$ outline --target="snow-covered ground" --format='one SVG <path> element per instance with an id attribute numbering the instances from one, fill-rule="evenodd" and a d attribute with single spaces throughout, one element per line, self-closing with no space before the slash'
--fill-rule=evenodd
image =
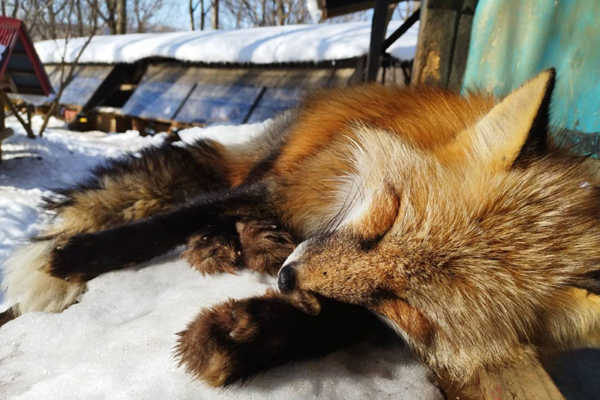
<path id="1" fill-rule="evenodd" d="M 178 333 L 203 308 L 230 298 L 240 298 L 262 293 L 274 284 L 273 278 L 250 272 L 233 275 L 202 276 L 173 255 L 167 255 L 145 267 L 106 274 L 89 282 L 89 289 L 78 303 L 60 314 L 32 313 L 19 317 L 0 328 L 0 399 L 174 399 L 398 399 L 442 399 L 440 392 L 427 380 L 427 371 L 402 347 L 381 349 L 363 345 L 330 355 L 322 359 L 278 367 L 255 378 L 241 386 L 235 385 L 225 389 L 213 389 L 193 379 L 176 365 L 171 353 Z M 7 122 L 17 133 L 3 143 L 3 162 L 0 166 L 0 266 L 16 245 L 35 232 L 44 216 L 39 207 L 40 196 L 51 194 L 51 189 L 82 179 L 91 167 L 109 158 L 163 142 L 164 135 L 142 138 L 134 131 L 113 136 L 97 132 L 79 133 L 63 130 L 56 121 L 42 139 L 28 140 L 13 119 Z M 211 136 L 227 143 L 243 140 L 260 131 L 262 124 L 237 126 L 225 126 L 183 131 L 182 136 L 186 141 L 198 136 Z"/>
<path id="2" fill-rule="evenodd" d="M 231 30 L 155 33 L 102 36 L 94 37 L 79 59 L 80 63 L 100 63 L 133 62 L 150 57 L 163 57 L 177 59 L 182 61 L 212 63 L 249 63 L 258 64 L 300 62 L 314 62 L 355 57 L 367 54 L 370 40 L 371 21 L 334 24 L 318 24 L 292 25 Z M 64 50 L 65 40 L 54 41 L 50 40 L 35 43 L 36 49 L 43 63 L 59 63 L 64 53 L 67 63 L 74 59 L 85 42 L 86 37 L 68 40 L 66 53 Z M 414 58 L 418 32 L 418 24 L 414 24 L 403 36 L 390 46 L 387 52 L 400 59 L 405 60 Z M 401 25 L 402 21 L 392 20 L 388 27 L 388 35 Z"/>

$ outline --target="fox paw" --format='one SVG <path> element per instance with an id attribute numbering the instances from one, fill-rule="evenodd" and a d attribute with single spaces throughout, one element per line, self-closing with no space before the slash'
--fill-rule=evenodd
<path id="1" fill-rule="evenodd" d="M 236 229 L 238 233 L 242 249 L 242 254 L 244 265 L 250 269 L 275 275 L 278 271 L 282 264 L 295 248 L 296 244 L 291 234 L 285 231 L 278 225 L 268 221 L 260 221 L 250 220 L 236 222 Z"/>
<path id="2" fill-rule="evenodd" d="M 43 268 L 45 272 L 54 277 L 69 281 L 80 282 L 84 282 L 100 274 L 95 272 L 93 264 L 94 260 L 87 256 L 94 253 L 93 244 L 93 235 L 89 234 L 82 234 L 71 237 L 68 241 L 57 242 L 49 255 L 49 260 Z"/>
<path id="3" fill-rule="evenodd" d="M 253 340 L 259 332 L 259 328 L 246 308 L 244 302 L 232 300 L 213 308 L 204 311 L 189 325 L 185 331 L 178 333 L 179 337 L 176 349 L 176 355 L 180 361 L 180 365 L 184 365 L 188 372 L 212 386 L 224 386 L 248 375 L 252 367 L 250 363 L 254 360 L 243 357 L 244 353 L 243 346 L 251 346 Z"/>
<path id="4" fill-rule="evenodd" d="M 269 291 L 265 296 L 239 300 L 231 300 L 200 313 L 180 335 L 175 352 L 176 356 L 189 373 L 213 386 L 223 386 L 249 377 L 262 370 L 278 365 L 295 358 L 305 351 L 301 345 L 304 329 L 313 327 L 312 321 L 321 309 L 318 301 L 312 296 L 300 298 L 285 296 Z"/>
<path id="5" fill-rule="evenodd" d="M 188 240 L 188 244 L 183 256 L 195 269 L 205 274 L 211 274 L 219 272 L 224 272 L 233 273 L 240 268 L 241 252 L 239 244 L 235 243 L 234 238 L 223 236 L 225 235 L 213 235 L 202 233 L 193 236 Z"/>

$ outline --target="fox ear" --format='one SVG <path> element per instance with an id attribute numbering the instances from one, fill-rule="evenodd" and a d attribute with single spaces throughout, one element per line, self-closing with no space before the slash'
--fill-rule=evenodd
<path id="1" fill-rule="evenodd" d="M 466 138 L 458 136 L 458 141 L 470 140 L 470 147 L 474 157 L 493 170 L 504 170 L 511 167 L 523 149 L 533 128 L 541 120 L 547 117 L 547 105 L 553 86 L 555 73 L 553 68 L 542 72 L 505 97 L 502 101 L 493 107 L 474 127 L 462 133 L 470 136 Z"/>

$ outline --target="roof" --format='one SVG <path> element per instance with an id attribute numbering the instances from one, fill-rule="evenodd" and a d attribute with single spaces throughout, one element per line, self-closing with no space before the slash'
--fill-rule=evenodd
<path id="1" fill-rule="evenodd" d="M 15 93 L 26 94 L 37 94 L 48 95 L 54 92 L 34 47 L 27 33 L 23 22 L 17 19 L 5 17 L 0 17 L 0 78 L 4 90 Z"/>
<path id="2" fill-rule="evenodd" d="M 260 65 L 282 63 L 313 63 L 346 59 L 363 56 L 368 53 L 370 40 L 371 23 L 367 21 L 335 24 L 312 24 L 254 28 L 235 30 L 215 30 L 162 33 L 95 36 L 81 56 L 79 63 L 131 63 L 148 58 L 166 58 L 180 61 L 209 64 L 256 64 Z M 65 62 L 72 62 L 85 42 L 86 38 L 69 39 L 66 53 L 63 52 L 65 44 L 64 40 L 38 42 L 34 45 L 44 63 L 62 63 L 61 54 L 66 54 Z M 387 50 L 394 57 L 405 60 L 414 58 L 418 32 L 418 23 Z M 390 33 L 400 25 L 402 21 L 391 21 L 388 27 Z"/>
<path id="3" fill-rule="evenodd" d="M 314 21 L 318 21 L 346 14 L 369 9 L 373 8 L 375 5 L 375 0 L 307 0 L 306 5 Z M 393 0 L 389 3 L 396 3 L 403 0 Z"/>

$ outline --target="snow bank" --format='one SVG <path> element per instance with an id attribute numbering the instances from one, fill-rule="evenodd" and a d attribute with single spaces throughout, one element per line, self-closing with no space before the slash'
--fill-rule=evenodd
<path id="1" fill-rule="evenodd" d="M 204 31 L 100 36 L 94 37 L 82 55 L 80 63 L 111 63 L 122 62 L 131 63 L 147 57 L 163 57 L 177 59 L 182 61 L 212 63 L 252 63 L 256 64 L 302 62 L 314 62 L 355 57 L 367 54 L 369 46 L 371 22 L 354 22 L 337 24 L 294 25 L 234 30 Z M 43 41 L 34 44 L 43 63 L 61 63 L 63 53 L 67 62 L 72 62 L 87 39 L 78 38 L 69 40 L 65 53 L 63 41 Z M 389 48 L 388 52 L 400 59 L 413 59 L 418 33 L 418 24 L 415 24 L 408 32 Z M 392 32 L 400 25 L 402 21 L 391 21 L 387 32 Z"/>
<path id="2" fill-rule="evenodd" d="M 138 270 L 133 269 L 105 274 L 89 282 L 89 289 L 78 303 L 60 314 L 34 313 L 23 315 L 0 328 L 0 399 L 65 400 L 74 399 L 276 399 L 379 399 L 402 398 L 418 400 L 443 399 L 438 390 L 428 382 L 426 370 L 402 347 L 384 349 L 361 345 L 328 356 L 322 359 L 283 366 L 264 373 L 242 386 L 235 385 L 226 389 L 213 389 L 193 379 L 177 366 L 172 356 L 176 335 L 202 308 L 221 302 L 230 297 L 241 298 L 262 293 L 274 284 L 273 278 L 250 272 L 233 275 L 202 276 L 171 255 L 161 258 Z M 11 117 L 7 122 L 17 133 L 3 143 L 4 161 L 0 166 L 0 266 L 13 246 L 37 229 L 40 196 L 51 193 L 51 188 L 68 184 L 83 178 L 91 167 L 111 157 L 163 142 L 164 135 L 142 138 L 135 131 L 117 135 L 69 132 L 54 124 L 43 139 L 28 140 Z M 190 130 L 181 133 L 187 142 L 201 136 L 209 136 L 227 143 L 239 142 L 260 131 L 263 124 L 240 126 L 224 126 Z"/>

